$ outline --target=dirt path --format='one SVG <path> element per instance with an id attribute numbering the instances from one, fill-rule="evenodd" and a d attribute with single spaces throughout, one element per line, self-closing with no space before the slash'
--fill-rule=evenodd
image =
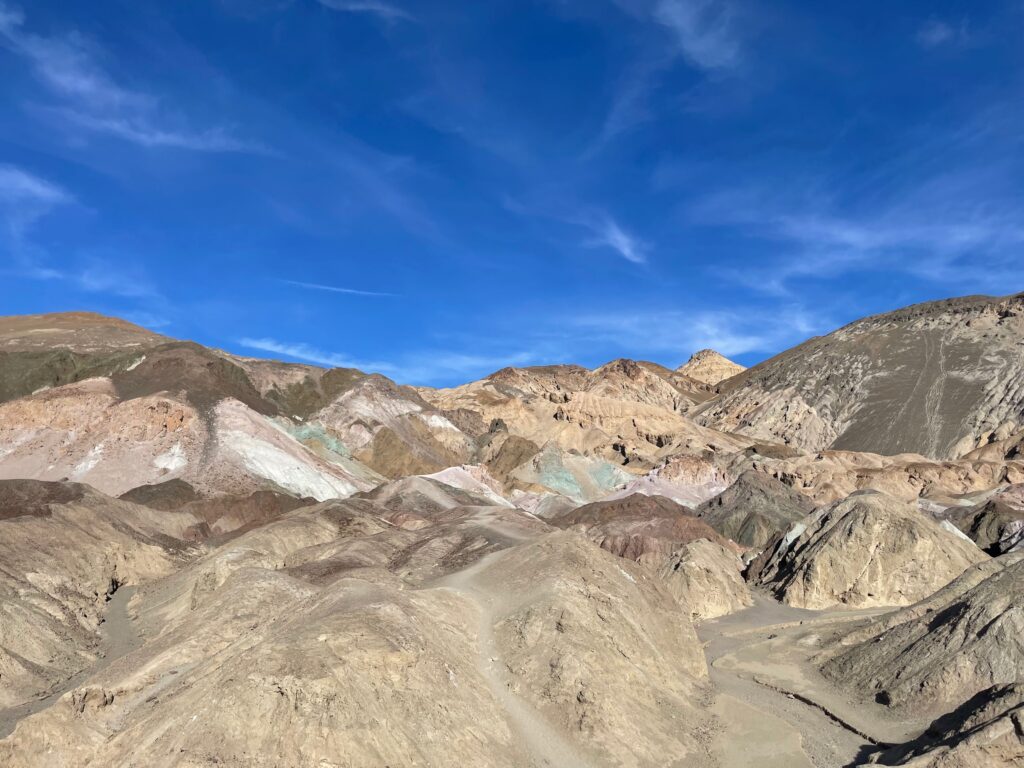
<path id="1" fill-rule="evenodd" d="M 810 633 L 810 625 L 850 621 L 857 617 L 847 612 L 818 612 L 789 607 L 761 594 L 755 593 L 755 604 L 752 608 L 700 625 L 697 632 L 705 645 L 711 679 L 718 693 L 714 707 L 723 727 L 717 738 L 715 753 L 723 768 L 743 768 L 754 765 L 764 768 L 835 768 L 852 765 L 873 749 L 872 741 L 838 720 L 814 703 L 787 692 L 785 686 L 772 686 L 757 674 L 758 664 L 774 671 L 775 664 L 782 661 L 782 653 L 777 660 L 772 654 L 785 644 L 768 645 L 766 639 L 786 637 L 786 628 L 802 628 Z M 736 663 L 736 655 L 748 654 L 747 664 Z"/>
<path id="2" fill-rule="evenodd" d="M 13 731 L 19 721 L 49 707 L 63 695 L 109 667 L 113 662 L 141 645 L 141 639 L 136 631 L 128 614 L 127 607 L 136 590 L 135 586 L 125 586 L 114 592 L 105 608 L 104 620 L 99 629 L 100 634 L 99 657 L 95 664 L 64 682 L 60 687 L 44 697 L 13 707 L 0 710 L 0 739 L 5 738 Z"/>
<path id="3" fill-rule="evenodd" d="M 507 712 L 512 725 L 524 744 L 530 757 L 533 768 L 589 768 L 589 763 L 569 741 L 559 732 L 535 709 L 512 691 L 503 666 L 494 633 L 496 611 L 503 607 L 503 597 L 490 590 L 479 576 L 508 553 L 506 549 L 485 556 L 469 567 L 439 580 L 434 586 L 453 591 L 473 601 L 479 609 L 478 638 L 479 653 L 477 666 L 493 694 Z"/>

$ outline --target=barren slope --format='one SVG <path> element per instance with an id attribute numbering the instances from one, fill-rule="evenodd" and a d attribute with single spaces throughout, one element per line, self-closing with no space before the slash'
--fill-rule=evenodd
<path id="1" fill-rule="evenodd" d="M 1024 294 L 1002 298 L 973 297 L 928 303 L 857 321 L 827 336 L 810 340 L 723 383 L 723 394 L 700 414 L 699 423 L 724 431 L 735 431 L 762 439 L 777 440 L 812 451 L 829 447 L 886 454 L 913 453 L 942 458 L 958 457 L 998 436 L 1015 430 L 1024 419 Z"/>

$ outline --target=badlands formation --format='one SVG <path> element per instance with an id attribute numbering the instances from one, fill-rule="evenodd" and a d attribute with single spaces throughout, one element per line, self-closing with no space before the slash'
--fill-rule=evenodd
<path id="1" fill-rule="evenodd" d="M 1024 766 L 1024 295 L 935 301 L 859 321 L 746 369 L 706 349 L 676 369 L 624 358 L 593 369 L 570 365 L 507 369 L 448 390 L 403 386 L 377 374 L 239 357 L 89 313 L 0 318 L 0 765 L 13 768 L 167 766 L 456 766 L 773 768 L 880 765 L 937 768 Z"/>

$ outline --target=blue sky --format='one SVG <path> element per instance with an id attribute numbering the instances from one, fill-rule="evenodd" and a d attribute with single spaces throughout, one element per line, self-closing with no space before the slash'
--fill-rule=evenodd
<path id="1" fill-rule="evenodd" d="M 706 345 L 748 364 L 863 315 L 937 297 L 1024 291 L 1024 66 L 1024 6 L 1018 2 L 797 3 L 744 0 L 565 0 L 456 3 L 362 0 L 216 0 L 181 3 L 99 0 L 94 3 L 0 3 L 0 314 L 86 309 L 122 316 L 162 332 L 240 353 L 377 370 L 404 382 L 443 385 L 479 377 L 503 366 L 565 362 L 595 365 L 623 355 L 675 366 Z"/>

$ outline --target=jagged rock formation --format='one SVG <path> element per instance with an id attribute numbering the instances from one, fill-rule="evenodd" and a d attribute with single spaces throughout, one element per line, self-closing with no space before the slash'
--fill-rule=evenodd
<path id="1" fill-rule="evenodd" d="M 729 614 L 752 605 L 753 599 L 748 586 L 741 576 L 742 562 L 733 550 L 709 539 L 698 539 L 687 544 L 667 558 L 659 572 L 668 585 L 669 589 L 689 612 L 692 620 L 696 622 Z"/>
<path id="2" fill-rule="evenodd" d="M 972 539 L 981 548 L 991 555 L 996 556 L 1019 549 L 1024 541 L 1024 485 L 1015 485 L 1007 488 L 991 497 L 981 504 L 972 507 L 955 509 L 947 514 L 946 519 L 953 523 Z"/>
<path id="3" fill-rule="evenodd" d="M 934 458 L 955 458 L 989 442 L 993 437 L 1018 430 L 1024 414 L 1024 302 L 1023 294 L 1004 298 L 974 297 L 927 303 L 855 322 L 824 337 L 812 339 L 723 383 L 721 397 L 709 404 L 698 419 L 704 426 L 776 441 L 811 451 L 829 448 L 887 454 L 915 453 Z"/>
<path id="4" fill-rule="evenodd" d="M 712 386 L 716 385 L 746 370 L 744 367 L 726 358 L 714 350 L 710 349 L 703 349 L 693 354 L 686 363 L 676 369 L 676 373 L 680 374 Z"/>
<path id="5" fill-rule="evenodd" d="M 777 534 L 786 532 L 816 507 L 808 497 L 763 473 L 747 470 L 728 489 L 696 508 L 695 513 L 719 533 L 745 547 L 760 550 Z"/>
<path id="6" fill-rule="evenodd" d="M 445 411 L 477 412 L 485 423 L 500 420 L 509 433 L 539 446 L 553 444 L 564 450 L 596 457 L 640 471 L 655 467 L 661 459 L 683 450 L 698 451 L 710 446 L 735 448 L 744 441 L 700 427 L 684 416 L 698 404 L 713 396 L 709 385 L 652 363 L 619 359 L 591 371 L 578 366 L 553 366 L 529 368 L 506 368 L 482 380 L 451 389 L 434 390 L 420 388 L 423 398 Z"/>
<path id="7" fill-rule="evenodd" d="M 969 460 L 947 461 L 931 461 L 917 455 L 883 456 L 867 453 L 826 451 L 818 454 L 802 454 L 788 459 L 759 462 L 759 466 L 784 482 L 804 492 L 818 503 L 829 503 L 861 490 L 875 490 L 903 500 L 934 497 L 959 496 L 989 490 L 999 486 L 1024 480 L 1024 462 L 980 461 Z"/>
<path id="8" fill-rule="evenodd" d="M 891 606 L 908 605 L 930 594 L 961 574 L 968 567 L 989 558 L 961 533 L 954 534 L 917 510 L 916 506 L 879 493 L 868 492 L 858 494 L 819 511 L 772 542 L 750 568 L 749 578 L 770 589 L 778 598 L 791 605 L 808 608 L 823 608 L 840 605 L 852 607 Z"/>
<path id="9" fill-rule="evenodd" d="M 890 766 L 910 766 L 914 768 L 992 768 L 996 766 L 1017 766 L 1024 763 L 1024 685 L 1015 684 L 994 686 L 979 693 L 952 712 L 935 720 L 921 737 L 909 743 L 890 748 L 880 755 L 876 755 L 870 764 Z"/>
<path id="10" fill-rule="evenodd" d="M 525 491 L 553 492 L 569 498 L 578 503 L 588 502 L 603 498 L 615 489 L 623 487 L 632 476 L 617 466 L 601 459 L 564 451 L 553 445 L 547 445 L 543 450 L 535 454 L 507 475 L 508 483 L 514 488 Z"/>
<path id="11" fill-rule="evenodd" d="M 859 641 L 823 664 L 823 672 L 854 693 L 873 696 L 889 706 L 918 711 L 932 712 L 957 705 L 990 685 L 1017 682 L 1024 667 L 1024 608 L 1019 601 L 1024 585 L 1024 557 L 1015 556 L 1005 567 L 998 561 L 967 575 L 919 605 L 888 617 L 881 627 L 869 629 L 851 640 Z M 987 578 L 977 580 L 989 570 Z"/>
<path id="12" fill-rule="evenodd" d="M 641 562 L 659 564 L 681 547 L 698 539 L 707 539 L 723 545 L 728 543 L 705 523 L 698 519 L 686 508 L 664 497 L 635 494 L 627 497 L 588 504 L 550 518 L 551 524 L 563 528 L 571 528 L 584 534 L 602 548 L 618 556 Z"/>
<path id="13" fill-rule="evenodd" d="M 667 458 L 647 474 L 633 480 L 607 498 L 611 499 L 622 498 L 635 494 L 641 494 L 669 498 L 681 505 L 695 507 L 724 490 L 729 484 L 729 473 L 710 458 L 684 453 Z"/>

